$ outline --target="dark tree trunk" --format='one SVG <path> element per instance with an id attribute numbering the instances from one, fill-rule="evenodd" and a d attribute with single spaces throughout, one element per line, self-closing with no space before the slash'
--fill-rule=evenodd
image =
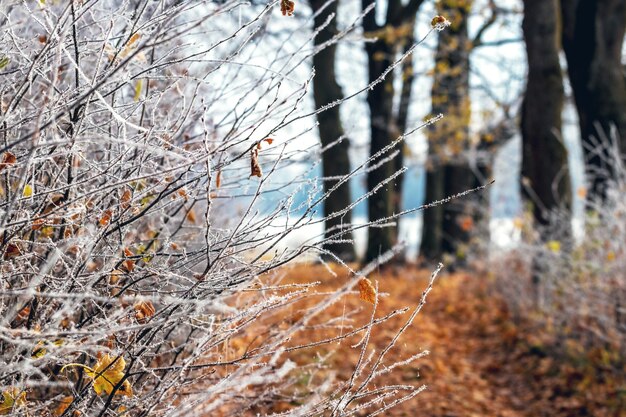
<path id="1" fill-rule="evenodd" d="M 316 73 L 313 84 L 315 104 L 317 108 L 343 98 L 342 91 L 336 80 L 335 67 L 336 45 L 332 43 L 313 56 L 313 63 Z M 334 214 L 343 210 L 351 204 L 350 185 L 346 182 L 330 195 L 324 202 L 324 216 L 328 218 L 325 223 L 325 238 L 352 239 L 352 233 L 344 231 L 352 223 L 350 211 L 342 215 L 333 217 Z M 337 178 L 346 175 L 350 172 L 349 146 L 349 140 L 345 138 L 323 153 L 324 192 L 337 185 L 337 179 L 325 179 L 330 177 Z M 345 136 L 340 117 L 339 106 L 335 106 L 317 115 L 322 146 L 327 146 Z M 355 260 L 354 244 L 346 243 L 328 244 L 324 247 L 345 261 L 351 261 Z M 336 19 L 332 19 L 330 23 L 318 33 L 314 40 L 314 44 L 318 46 L 331 39 L 336 34 Z M 325 23 L 330 14 L 337 12 L 337 1 L 333 1 L 314 18 L 315 27 L 319 27 Z M 311 0 L 310 4 L 314 13 L 326 4 L 326 0 Z"/>
<path id="2" fill-rule="evenodd" d="M 522 190 L 524 197 L 532 204 L 534 220 L 541 225 L 546 225 L 549 220 L 548 213 L 555 208 L 571 208 L 571 189 L 568 170 L 567 151 L 560 137 L 562 108 L 564 98 L 563 83 L 559 58 L 560 43 L 559 28 L 559 0 L 524 0 L 524 10 L 523 31 L 526 45 L 528 68 L 528 79 L 522 109 L 521 131 L 523 139 Z"/>
<path id="3" fill-rule="evenodd" d="M 431 111 L 433 115 L 444 114 L 444 118 L 430 127 L 428 134 L 429 146 L 427 172 L 426 204 L 466 190 L 475 187 L 478 181 L 475 170 L 470 165 L 467 153 L 470 147 L 469 138 L 470 107 L 469 90 L 469 56 L 471 49 L 467 26 L 467 18 L 472 2 L 466 2 L 460 6 L 457 1 L 443 0 L 438 3 L 438 12 L 451 20 L 451 26 L 439 33 L 435 62 L 434 78 L 431 94 Z M 467 198 L 454 200 L 446 205 L 425 209 L 422 233 L 421 255 L 427 261 L 440 260 L 444 253 L 458 253 L 459 246 L 468 242 L 470 229 L 475 217 L 476 203 Z"/>
<path id="4" fill-rule="evenodd" d="M 393 98 L 394 94 L 393 73 L 389 73 L 383 81 L 368 91 L 367 101 L 370 112 L 370 155 L 374 155 L 386 146 L 397 137 L 398 131 L 394 125 L 393 114 Z M 368 58 L 368 78 L 370 83 L 378 79 L 390 65 L 394 56 L 394 46 L 386 42 L 386 38 L 376 33 L 379 28 L 375 21 L 375 13 L 371 12 L 364 17 L 363 25 L 365 32 L 379 37 L 375 42 L 366 43 L 366 51 Z M 369 227 L 368 232 L 368 240 L 365 260 L 370 261 L 375 259 L 381 254 L 391 249 L 396 242 L 397 232 L 395 227 Z M 368 199 L 368 213 L 370 222 L 392 216 L 394 209 L 394 184 L 387 184 Z M 388 161 L 367 174 L 367 188 L 369 192 L 394 173 L 394 161 Z M 372 0 L 362 0 L 364 9 L 370 4 Z M 391 0 L 390 5 L 396 1 Z M 371 161 L 375 164 L 379 161 Z"/>
<path id="5" fill-rule="evenodd" d="M 368 78 L 370 83 L 378 80 L 394 61 L 398 52 L 398 46 L 412 37 L 415 15 L 423 0 L 411 0 L 404 6 L 400 0 L 388 0 L 387 4 L 386 23 L 380 27 L 376 22 L 374 10 L 363 17 L 363 26 L 366 36 L 372 38 L 372 42 L 366 42 L 365 47 L 368 58 Z M 399 115 L 394 115 L 394 74 L 392 70 L 383 80 L 368 91 L 367 101 L 370 112 L 370 156 L 374 155 L 387 146 L 402 133 L 398 121 Z M 393 216 L 400 204 L 401 192 L 400 177 L 378 189 L 368 200 L 369 221 L 375 221 Z M 373 260 L 393 247 L 397 240 L 397 227 L 369 227 L 368 238 L 365 261 Z M 380 184 L 393 175 L 397 167 L 402 164 L 401 151 L 396 160 L 389 160 L 368 173 L 367 178 L 368 191 L 372 191 Z M 363 11 L 374 2 L 373 0 L 362 0 Z M 404 86 L 405 101 L 410 99 L 410 85 L 408 92 Z M 381 160 L 389 156 L 388 154 L 371 162 L 378 165 Z M 401 105 L 409 106 L 407 101 Z"/>
<path id="6" fill-rule="evenodd" d="M 397 126 L 399 131 L 403 133 L 406 132 L 408 125 L 408 117 L 410 105 L 412 97 L 412 88 L 414 80 L 414 70 L 412 57 L 408 57 L 401 65 L 401 71 L 400 75 L 402 83 L 400 94 L 400 98 L 397 117 Z M 395 213 L 402 212 L 402 196 L 403 192 L 404 174 L 395 181 Z M 406 53 L 415 41 L 414 33 L 415 25 L 415 20 L 413 19 L 407 22 L 408 34 L 404 44 L 403 53 Z M 395 159 L 395 169 L 398 170 L 404 167 L 404 156 L 407 145 L 403 143 L 401 152 Z"/>
<path id="7" fill-rule="evenodd" d="M 598 148 L 596 125 L 608 136 L 612 124 L 616 127 L 621 138 L 620 149 L 622 153 L 626 152 L 626 82 L 621 60 L 626 23 L 626 0 L 561 0 L 563 23 L 562 39 L 568 65 L 568 73 L 573 90 L 580 123 L 581 135 L 585 155 L 587 172 L 591 175 L 590 188 L 587 195 L 590 200 L 604 200 L 607 182 L 613 174 L 611 164 L 606 161 L 607 152 Z"/>

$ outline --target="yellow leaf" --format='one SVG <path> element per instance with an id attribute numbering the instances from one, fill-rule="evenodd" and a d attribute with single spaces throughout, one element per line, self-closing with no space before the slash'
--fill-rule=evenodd
<path id="1" fill-rule="evenodd" d="M 370 280 L 366 278 L 362 278 L 358 283 L 360 298 L 362 300 L 374 304 L 376 301 L 376 290 Z"/>
<path id="2" fill-rule="evenodd" d="M 606 257 L 607 261 L 611 262 L 615 260 L 616 258 L 615 252 L 613 251 L 609 251 Z"/>
<path id="3" fill-rule="evenodd" d="M 0 403 L 0 415 L 5 415 L 12 414 L 13 409 L 26 405 L 26 392 L 15 387 L 12 387 L 7 390 L 2 392 L 2 403 Z"/>
<path id="4" fill-rule="evenodd" d="M 116 358 L 116 356 L 108 354 L 104 354 L 97 362 L 93 369 L 88 368 L 86 372 L 87 376 L 93 379 L 93 386 L 95 391 L 98 395 L 104 392 L 110 395 L 115 387 L 125 376 L 123 371 L 126 366 L 126 362 L 122 357 Z M 116 391 L 115 395 L 121 395 L 132 396 L 132 389 L 128 380 L 124 380 L 121 387 Z"/>
<path id="5" fill-rule="evenodd" d="M 559 253 L 561 249 L 561 244 L 560 242 L 555 240 L 552 240 L 548 242 L 547 241 L 546 245 L 549 250 L 555 253 Z"/>
<path id="6" fill-rule="evenodd" d="M 33 193 L 33 189 L 31 185 L 30 184 L 26 184 L 24 187 L 23 192 L 23 196 L 26 197 L 31 197 Z"/>
<path id="7" fill-rule="evenodd" d="M 135 84 L 135 86 L 134 101 L 137 102 L 141 97 L 142 86 L 143 82 L 142 79 L 138 79 Z"/>

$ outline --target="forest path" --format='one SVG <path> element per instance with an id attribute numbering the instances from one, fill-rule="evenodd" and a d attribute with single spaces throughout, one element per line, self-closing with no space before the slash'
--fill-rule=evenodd
<path id="1" fill-rule="evenodd" d="M 475 417 L 610 416 L 626 417 L 626 406 L 623 414 L 619 406 L 603 409 L 608 393 L 597 395 L 587 391 L 585 396 L 572 387 L 581 381 L 581 376 L 576 370 L 550 358 L 545 350 L 537 349 L 542 340 L 513 324 L 505 305 L 491 289 L 488 278 L 461 273 L 447 274 L 442 272 L 428 298 L 425 306 L 414 322 L 387 356 L 386 365 L 402 360 L 423 350 L 431 351 L 428 356 L 388 374 L 377 383 L 426 385 L 427 389 L 411 400 L 387 411 L 385 416 Z M 381 300 L 377 317 L 400 308 L 416 306 L 427 284 L 430 272 L 409 267 L 389 268 L 381 274 L 372 274 L 371 279 L 378 282 Z M 338 378 L 349 379 L 359 355 L 359 349 L 350 346 L 360 339 L 354 338 L 324 348 L 323 354 L 328 354 L 329 365 L 336 370 Z M 345 282 L 346 275 L 331 276 L 322 265 L 297 266 L 287 275 L 290 282 L 305 282 L 322 281 L 319 289 L 331 291 Z M 350 298 L 335 304 L 322 313 L 322 320 L 351 314 L 353 326 L 365 324 L 371 313 L 371 305 L 359 299 L 357 293 Z M 370 343 L 379 353 L 408 317 L 408 313 L 393 318 L 373 331 Z M 298 362 L 310 361 L 311 352 L 302 351 L 292 359 Z M 294 343 L 311 341 L 311 334 L 295 337 Z"/>

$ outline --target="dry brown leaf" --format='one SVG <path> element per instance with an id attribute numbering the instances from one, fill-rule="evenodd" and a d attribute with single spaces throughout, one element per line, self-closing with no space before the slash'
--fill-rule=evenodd
<path id="1" fill-rule="evenodd" d="M 220 188 L 221 186 L 222 176 L 222 172 L 220 169 L 217 173 L 216 178 L 216 188 Z"/>
<path id="2" fill-rule="evenodd" d="M 129 188 L 125 188 L 122 195 L 120 199 L 122 209 L 126 209 L 130 206 L 130 202 L 132 197 L 132 192 Z"/>
<path id="3" fill-rule="evenodd" d="M 358 283 L 360 299 L 367 302 L 374 304 L 376 301 L 376 296 L 377 296 L 375 287 L 373 285 L 370 280 L 366 278 L 362 278 Z"/>
<path id="4" fill-rule="evenodd" d="M 11 243 L 9 243 L 6 248 L 4 255 L 5 259 L 17 257 L 21 255 L 22 254 L 21 250 L 18 246 L 18 245 Z"/>
<path id="5" fill-rule="evenodd" d="M 103 227 L 109 224 L 113 214 L 111 209 L 107 209 L 99 220 L 99 224 L 102 228 Z"/>
<path id="6" fill-rule="evenodd" d="M 292 16 L 295 9 L 295 4 L 293 1 L 289 0 L 281 0 L 281 11 L 283 16 Z"/>
<path id="7" fill-rule="evenodd" d="M 53 410 L 53 416 L 58 416 L 56 417 L 63 415 L 69 406 L 70 406 L 74 399 L 72 396 L 66 396 L 59 401 L 59 405 Z"/>
<path id="8" fill-rule="evenodd" d="M 124 268 L 129 272 L 130 272 L 134 271 L 135 261 L 131 259 L 127 259 L 122 263 Z M 134 254 L 129 248 L 125 248 L 124 250 L 124 254 L 126 258 L 129 258 L 134 256 Z"/>
<path id="9" fill-rule="evenodd" d="M 195 224 L 196 220 L 196 216 L 194 211 L 192 210 L 191 210 L 187 213 L 186 218 L 189 222 L 190 222 Z"/>
<path id="10" fill-rule="evenodd" d="M 251 152 L 251 172 L 250 176 L 262 177 L 262 170 L 258 160 L 258 156 L 259 152 L 258 148 L 254 148 Z"/>
<path id="11" fill-rule="evenodd" d="M 135 318 L 136 318 L 138 322 L 142 323 L 146 321 L 146 320 L 154 315 L 156 310 L 152 303 L 149 301 L 143 301 L 134 305 L 135 314 Z"/>
<path id="12" fill-rule="evenodd" d="M 256 147 L 260 150 L 263 142 L 265 142 L 269 145 L 271 145 L 273 143 L 274 139 L 272 138 L 266 138 L 258 142 Z"/>
<path id="13" fill-rule="evenodd" d="M 2 158 L 2 162 L 0 162 L 0 171 L 4 170 L 6 168 L 11 165 L 15 164 L 17 160 L 16 156 L 12 153 L 8 151 L 4 153 Z"/>

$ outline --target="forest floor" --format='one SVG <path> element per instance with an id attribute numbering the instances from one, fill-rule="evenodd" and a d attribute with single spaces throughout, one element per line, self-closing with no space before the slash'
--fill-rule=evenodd
<path id="1" fill-rule="evenodd" d="M 429 350 L 430 354 L 381 378 L 378 384 L 425 384 L 428 388 L 416 397 L 386 412 L 387 416 L 474 417 L 610 416 L 626 417 L 626 368 L 622 359 L 610 355 L 602 349 L 585 349 L 571 342 L 571 355 L 563 355 L 563 349 L 557 349 L 551 335 L 539 327 L 513 319 L 505 304 L 496 293 L 488 278 L 464 273 L 447 274 L 442 272 L 429 295 L 425 306 L 414 322 L 391 351 L 386 362 L 400 361 L 422 350 Z M 378 282 L 380 294 L 385 294 L 379 303 L 377 317 L 403 307 L 416 307 L 427 284 L 430 272 L 409 267 L 390 268 L 382 274 L 371 274 L 372 282 Z M 353 337 L 342 342 L 293 352 L 291 359 L 300 365 L 310 363 L 313 357 L 324 357 L 328 368 L 334 370 L 337 379 L 348 380 L 359 357 L 360 349 L 352 347 L 361 337 Z M 356 293 L 326 309 L 320 317 L 320 323 L 337 317 L 348 317 L 353 326 L 366 324 L 373 308 Z M 334 278 L 325 267 L 318 265 L 295 266 L 287 275 L 286 281 L 296 283 L 322 282 L 317 291 L 331 291 L 340 287 L 348 277 L 344 272 Z M 370 344 L 379 352 L 406 320 L 407 313 L 391 319 L 373 330 Z M 328 337 L 333 331 L 316 330 L 308 334 L 299 334 L 293 341 L 294 345 Z M 275 404 L 272 411 L 284 411 L 290 404 Z"/>

